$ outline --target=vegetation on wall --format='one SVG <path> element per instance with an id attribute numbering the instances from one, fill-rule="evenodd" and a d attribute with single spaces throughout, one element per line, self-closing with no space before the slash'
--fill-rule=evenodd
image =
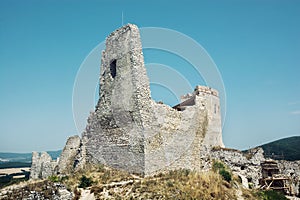
<path id="1" fill-rule="evenodd" d="M 229 168 L 222 163 L 223 162 L 217 161 L 213 161 L 212 167 L 213 171 L 219 173 L 225 181 L 230 182 L 232 179 L 232 175 Z"/>

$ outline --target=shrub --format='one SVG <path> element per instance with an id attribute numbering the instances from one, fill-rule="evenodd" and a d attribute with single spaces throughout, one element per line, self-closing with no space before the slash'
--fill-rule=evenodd
<path id="1" fill-rule="evenodd" d="M 214 161 L 212 167 L 212 168 L 214 172 L 218 172 L 222 177 L 225 181 L 230 182 L 232 180 L 232 176 L 230 172 L 229 173 L 229 169 L 228 171 L 225 166 L 222 162 Z"/>
<path id="2" fill-rule="evenodd" d="M 249 182 L 248 185 L 249 189 L 253 189 L 254 187 L 253 183 Z"/>
<path id="3" fill-rule="evenodd" d="M 89 178 L 84 175 L 82 175 L 82 177 L 80 179 L 80 183 L 78 187 L 80 188 L 84 188 L 89 187 L 91 186 L 93 182 L 91 178 Z"/>
<path id="4" fill-rule="evenodd" d="M 223 163 L 222 162 L 214 161 L 212 167 L 213 171 L 217 172 L 221 170 L 221 169 L 225 169 L 225 167 Z"/>
<path id="5" fill-rule="evenodd" d="M 219 173 L 223 178 L 225 181 L 230 182 L 232 180 L 232 176 L 231 173 L 224 169 L 221 169 L 219 172 Z"/>
<path id="6" fill-rule="evenodd" d="M 52 175 L 54 176 L 49 176 L 48 179 L 49 181 L 54 182 L 60 182 L 60 178 L 58 176 Z"/>
<path id="7" fill-rule="evenodd" d="M 265 200 L 287 200 L 287 199 L 283 193 L 281 193 L 271 190 L 266 190 L 268 191 L 263 191 L 258 194 L 260 195 L 258 195 L 260 199 Z"/>

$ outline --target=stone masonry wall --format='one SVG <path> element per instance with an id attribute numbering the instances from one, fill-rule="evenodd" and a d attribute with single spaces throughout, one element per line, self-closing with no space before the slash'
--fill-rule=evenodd
<path id="1" fill-rule="evenodd" d="M 229 166 L 233 173 L 237 175 L 241 178 L 243 186 L 247 188 L 248 188 L 249 184 L 251 184 L 256 188 L 260 187 L 259 186 L 259 179 L 262 177 L 261 172 L 261 164 L 265 159 L 263 154 L 263 150 L 260 148 L 254 149 L 247 156 L 241 152 L 237 150 L 227 149 L 221 149 L 223 148 L 216 150 L 212 150 L 210 154 L 210 158 L 214 160 L 219 160 L 223 162 L 228 166 Z"/>
<path id="2" fill-rule="evenodd" d="M 142 50 L 138 28 L 133 25 L 127 25 L 109 35 L 106 41 L 106 50 L 102 53 L 102 58 L 100 84 L 100 98 L 95 111 L 89 118 L 86 130 L 83 134 L 83 140 L 85 143 L 87 158 L 90 162 L 106 164 L 110 166 L 128 171 L 133 173 L 144 174 L 144 132 L 147 131 L 148 117 L 151 100 L 149 83 L 143 61 L 143 57 Z"/>
<path id="3" fill-rule="evenodd" d="M 300 161 L 290 161 L 280 160 L 279 162 L 278 160 L 278 165 L 280 172 L 290 178 L 291 190 L 292 195 L 296 195 L 296 196 L 300 197 Z"/>
<path id="4" fill-rule="evenodd" d="M 46 152 L 42 152 L 40 155 L 38 152 L 33 152 L 32 155 L 32 163 L 30 175 L 30 179 L 44 179 L 54 174 L 55 172 L 55 167 L 57 166 L 57 162 L 52 160 L 51 156 Z"/>
<path id="5" fill-rule="evenodd" d="M 58 166 L 57 169 L 57 173 L 60 174 L 66 174 L 70 173 L 74 169 L 76 164 L 76 160 L 75 158 L 77 155 L 81 144 L 81 140 L 79 136 L 77 134 L 76 136 L 72 136 L 68 138 L 67 142 L 59 158 Z"/>
<path id="6" fill-rule="evenodd" d="M 209 94 L 202 95 L 202 93 L 194 94 L 196 99 L 195 105 L 189 107 L 183 111 L 178 111 L 166 105 L 158 104 L 151 99 L 149 83 L 145 68 L 139 32 L 138 28 L 134 25 L 129 24 L 117 30 L 108 36 L 106 40 L 106 49 L 102 54 L 101 67 L 99 100 L 95 111 L 90 115 L 87 126 L 82 139 L 86 152 L 86 156 L 87 162 L 107 164 L 107 165 L 134 173 L 149 175 L 166 169 L 181 168 L 200 169 L 201 163 L 200 156 L 200 148 L 203 143 L 208 146 L 223 146 L 221 134 L 221 127 L 220 114 L 219 110 L 211 111 L 213 105 L 219 109 L 219 99 L 215 90 L 208 89 Z M 197 91 L 201 91 L 204 87 L 198 87 Z"/>
<path id="7" fill-rule="evenodd" d="M 82 135 L 82 139 L 78 136 L 73 136 L 69 138 L 58 162 L 52 160 L 46 152 L 41 153 L 33 152 L 30 179 L 44 179 L 52 175 L 64 175 L 85 167 L 87 163 L 104 164 L 115 168 L 142 175 L 149 175 L 174 169 L 185 168 L 199 171 L 210 169 L 213 160 L 220 160 L 229 166 L 231 170 L 241 178 L 245 188 L 251 185 L 259 187 L 258 182 L 261 175 L 261 168 L 260 163 L 264 161 L 263 150 L 259 148 L 253 150 L 247 155 L 237 150 L 225 149 L 222 140 L 222 134 L 220 104 L 217 90 L 204 86 L 197 86 L 193 93 L 182 96 L 182 103 L 172 108 L 166 105 L 157 103 L 151 99 L 149 81 L 146 72 L 138 27 L 129 24 L 110 34 L 106 40 L 106 48 L 102 54 L 101 63 L 99 99 L 95 111 L 91 113 L 87 121 L 86 129 Z M 282 173 L 291 177 L 293 194 L 299 195 L 300 161 L 293 162 L 279 161 L 279 167 Z"/>

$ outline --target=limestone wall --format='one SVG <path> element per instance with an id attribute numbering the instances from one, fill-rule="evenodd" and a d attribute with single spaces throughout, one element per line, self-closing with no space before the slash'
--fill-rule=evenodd
<path id="1" fill-rule="evenodd" d="M 157 104 L 151 99 L 149 83 L 144 64 L 142 49 L 138 28 L 134 25 L 129 24 L 117 30 L 108 36 L 106 40 L 106 50 L 102 53 L 100 83 L 100 97 L 95 111 L 90 115 L 87 126 L 82 139 L 88 162 L 107 164 L 107 165 L 134 173 L 142 174 L 146 175 L 169 169 L 182 168 L 201 169 L 200 149 L 203 144 L 207 146 L 223 146 L 221 133 L 221 121 L 219 107 L 219 100 L 218 93 L 214 90 L 210 88 L 200 86 L 196 87 L 193 96 L 197 96 L 194 105 L 187 106 L 184 111 L 178 111 L 166 105 L 161 104 Z"/>
<path id="2" fill-rule="evenodd" d="M 81 144 L 81 140 L 79 136 L 77 134 L 76 136 L 72 136 L 68 138 L 67 142 L 59 158 L 57 169 L 56 169 L 58 174 L 67 174 L 71 172 L 75 167 L 77 160 L 76 162 L 76 157 L 79 152 L 79 149 Z"/>
<path id="3" fill-rule="evenodd" d="M 182 112 L 173 109 L 168 106 L 159 104 L 153 105 L 155 120 L 153 124 L 153 129 L 152 134 L 146 137 L 145 146 L 145 158 L 146 174 L 148 175 L 162 171 L 179 168 L 184 168 L 200 170 L 200 149 L 207 127 L 206 119 L 207 121 L 207 113 L 197 105 L 189 107 Z"/>
<path id="4" fill-rule="evenodd" d="M 100 82 L 100 97 L 95 111 L 89 118 L 86 130 L 83 134 L 83 140 L 85 143 L 87 159 L 92 162 L 106 164 L 113 167 L 123 169 L 133 173 L 144 174 L 144 133 L 147 129 L 148 121 L 153 121 L 147 119 L 150 108 L 150 90 L 149 83 L 144 64 L 142 50 L 138 28 L 133 25 L 127 25 L 109 35 L 106 41 L 106 49 L 102 54 L 102 58 Z"/>
<path id="5" fill-rule="evenodd" d="M 51 156 L 46 152 L 42 152 L 41 154 L 37 152 L 33 152 L 32 155 L 32 163 L 30 175 L 30 179 L 44 179 L 54 174 L 55 172 L 55 167 L 57 166 L 57 162 L 52 160 Z"/>
<path id="6" fill-rule="evenodd" d="M 253 149 L 249 156 L 244 154 L 240 151 L 214 147 L 224 147 L 222 140 L 222 134 L 220 104 L 217 90 L 204 86 L 197 86 L 193 93 L 182 96 L 182 103 L 172 108 L 163 104 L 156 103 L 151 99 L 149 81 L 146 72 L 138 27 L 129 24 L 110 34 L 106 40 L 106 49 L 102 52 L 101 64 L 99 100 L 94 111 L 89 115 L 86 128 L 82 135 L 82 139 L 78 136 L 73 136 L 69 138 L 58 162 L 52 160 L 46 152 L 41 153 L 33 152 L 30 179 L 43 179 L 54 174 L 68 174 L 78 169 L 82 169 L 87 163 L 104 164 L 115 168 L 142 175 L 150 175 L 160 172 L 182 168 L 197 170 L 209 170 L 213 160 L 221 160 L 231 168 L 233 172 L 241 178 L 244 186 L 248 187 L 249 183 L 258 188 L 258 181 L 261 176 L 261 168 L 260 163 L 264 160 L 262 148 Z M 294 194 L 299 194 L 299 187 L 300 165 L 299 161 L 295 162 L 279 161 L 279 167 L 283 173 L 291 177 Z"/>
<path id="7" fill-rule="evenodd" d="M 222 126 L 221 119 L 220 102 L 219 97 L 211 94 L 205 93 L 199 93 L 196 97 L 196 105 L 198 101 L 199 103 L 197 104 L 203 103 L 207 111 L 208 119 L 208 123 L 207 130 L 203 144 L 204 145 L 211 147 L 217 146 L 224 147 L 224 146 L 222 138 Z"/>
<path id="8" fill-rule="evenodd" d="M 280 160 L 279 162 L 278 160 L 278 165 L 280 172 L 290 178 L 291 190 L 292 195 L 298 195 L 296 196 L 300 197 L 300 161 L 290 161 Z"/>
<path id="9" fill-rule="evenodd" d="M 263 155 L 263 150 L 260 148 L 254 149 L 247 155 L 237 150 L 227 149 L 221 149 L 223 148 L 216 150 L 212 150 L 210 154 L 209 155 L 211 159 L 220 160 L 224 162 L 227 166 L 229 166 L 233 173 L 239 176 L 242 180 L 243 185 L 247 188 L 250 182 L 255 188 L 259 188 L 259 179 L 262 177 L 261 172 L 261 165 L 260 165 L 265 159 Z"/>

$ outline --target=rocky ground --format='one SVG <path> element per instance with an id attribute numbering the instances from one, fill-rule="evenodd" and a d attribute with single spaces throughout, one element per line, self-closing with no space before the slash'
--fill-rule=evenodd
<path id="1" fill-rule="evenodd" d="M 73 198 L 73 194 L 69 191 L 66 188 L 62 183 L 58 183 L 52 182 L 48 180 L 44 180 L 42 181 L 33 181 L 23 182 L 16 185 L 11 186 L 1 189 L 0 194 L 0 199 L 2 200 L 7 199 L 11 200 L 20 199 L 33 200 L 40 199 L 38 200 L 51 199 L 55 200 L 66 199 L 71 199 Z"/>
<path id="2" fill-rule="evenodd" d="M 81 172 L 77 172 L 67 177 L 62 177 L 54 176 L 50 177 L 46 180 L 34 181 L 28 181 L 0 189 L 0 199 L 3 200 L 13 199 L 40 200 L 52 199 L 57 200 L 61 199 L 66 200 L 72 200 L 117 199 L 201 199 L 205 200 L 216 199 L 236 199 L 240 200 L 273 199 L 274 195 L 276 200 L 287 199 L 282 195 L 257 190 L 245 189 L 243 186 L 240 179 L 232 173 L 228 167 L 219 163 L 213 166 L 211 170 L 204 172 L 196 172 L 183 169 L 179 170 L 171 171 L 144 178 L 126 173 L 126 172 L 108 168 L 103 166 L 94 166 Z M 222 174 L 220 169 L 223 169 L 229 173 Z M 298 199 L 295 197 L 290 197 L 290 199 Z"/>

